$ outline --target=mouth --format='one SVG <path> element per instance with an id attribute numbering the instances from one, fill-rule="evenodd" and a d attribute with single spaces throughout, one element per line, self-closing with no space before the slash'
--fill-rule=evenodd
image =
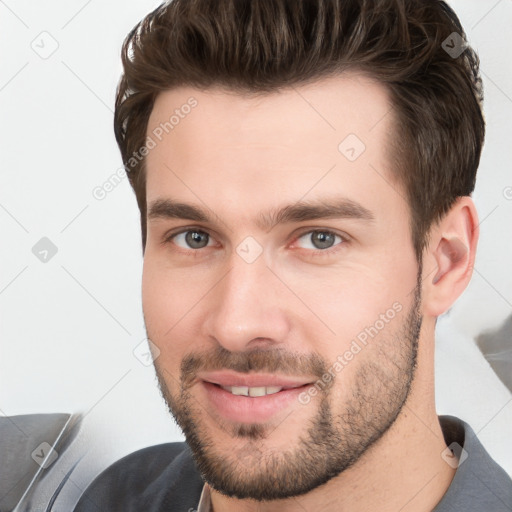
<path id="1" fill-rule="evenodd" d="M 239 423 L 259 423 L 268 421 L 274 416 L 285 413 L 290 407 L 301 405 L 298 399 L 299 395 L 314 383 L 309 379 L 294 379 L 272 375 L 256 375 L 236 374 L 232 372 L 217 372 L 213 374 L 200 376 L 201 389 L 205 393 L 206 403 L 218 414 L 228 420 Z"/>

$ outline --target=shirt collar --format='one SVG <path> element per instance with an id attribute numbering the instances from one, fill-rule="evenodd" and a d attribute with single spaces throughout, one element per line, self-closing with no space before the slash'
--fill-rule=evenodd
<path id="1" fill-rule="evenodd" d="M 197 512 L 211 512 L 211 499 L 210 488 L 209 486 L 206 482 L 203 486 L 203 487 L 202 491 L 197 510 Z"/>

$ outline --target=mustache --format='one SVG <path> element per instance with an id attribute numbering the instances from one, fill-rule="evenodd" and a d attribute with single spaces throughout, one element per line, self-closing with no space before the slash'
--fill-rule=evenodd
<path id="1" fill-rule="evenodd" d="M 306 376 L 315 376 L 320 379 L 328 371 L 328 366 L 324 359 L 315 353 L 307 354 L 290 352 L 283 349 L 257 349 L 245 352 L 232 352 L 220 346 L 216 346 L 213 350 L 206 351 L 199 353 L 190 353 L 185 355 L 181 364 L 181 382 L 182 390 L 186 390 L 195 382 L 197 373 L 201 371 L 231 370 L 241 373 L 259 372 L 272 373 L 277 373 L 281 375 Z"/>

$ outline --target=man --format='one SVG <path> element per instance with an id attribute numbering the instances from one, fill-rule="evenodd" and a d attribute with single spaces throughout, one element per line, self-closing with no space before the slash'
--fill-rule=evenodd
<path id="1" fill-rule="evenodd" d="M 437 317 L 448 310 L 470 281 L 478 237 L 478 217 L 471 198 L 484 137 L 481 84 L 476 54 L 465 43 L 463 29 L 450 7 L 438 0 L 174 0 L 150 13 L 129 35 L 123 47 L 124 73 L 116 96 L 115 131 L 124 162 L 140 208 L 144 256 L 143 289 L 144 318 L 161 392 L 187 441 L 146 448 L 126 457 L 103 472 L 84 493 L 75 510 L 212 511 L 452 511 L 512 511 L 512 481 L 485 451 L 470 426 L 456 417 L 436 415 L 434 391 L 434 332 Z"/>

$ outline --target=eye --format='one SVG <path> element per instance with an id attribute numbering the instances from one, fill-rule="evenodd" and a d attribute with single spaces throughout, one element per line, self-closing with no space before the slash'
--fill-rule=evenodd
<path id="1" fill-rule="evenodd" d="M 209 234 L 203 231 L 199 230 L 189 230 L 171 236 L 170 238 L 175 244 L 184 249 L 201 249 L 209 245 L 210 239 Z"/>
<path id="2" fill-rule="evenodd" d="M 326 230 L 316 230 L 305 233 L 297 238 L 297 242 L 300 247 L 305 249 L 322 250 L 324 251 L 333 247 L 345 241 L 341 236 Z"/>

